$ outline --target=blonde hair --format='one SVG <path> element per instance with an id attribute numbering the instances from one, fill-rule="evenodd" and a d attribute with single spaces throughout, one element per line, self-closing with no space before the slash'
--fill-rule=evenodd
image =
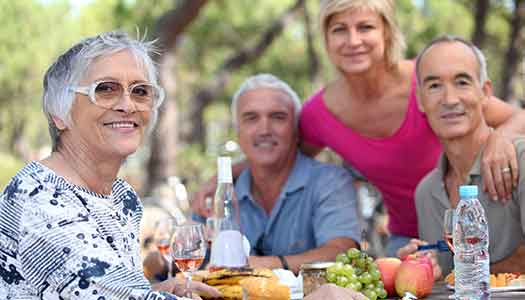
<path id="1" fill-rule="evenodd" d="M 375 12 L 381 16 L 385 25 L 385 43 L 386 41 L 385 53 L 387 64 L 391 67 L 397 66 L 399 62 L 403 59 L 406 46 L 404 38 L 396 21 L 395 14 L 395 5 L 394 0 L 321 0 L 319 18 L 319 23 L 325 46 L 326 47 L 327 36 L 326 35 L 327 25 L 333 15 L 351 9 L 369 9 Z"/>

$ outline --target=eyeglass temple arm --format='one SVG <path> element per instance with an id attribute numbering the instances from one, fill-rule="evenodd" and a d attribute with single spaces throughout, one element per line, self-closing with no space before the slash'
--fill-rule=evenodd
<path id="1" fill-rule="evenodd" d="M 74 92 L 80 93 L 85 95 L 89 95 L 89 91 L 90 87 L 84 86 L 78 86 L 74 87 L 69 87 L 69 91 Z"/>

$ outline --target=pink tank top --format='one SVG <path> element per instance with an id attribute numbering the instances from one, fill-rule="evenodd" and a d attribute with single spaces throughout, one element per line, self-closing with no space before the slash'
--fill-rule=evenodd
<path id="1" fill-rule="evenodd" d="M 424 114 L 417 109 L 416 83 L 413 79 L 409 100 L 408 108 L 402 125 L 392 136 L 384 138 L 372 138 L 363 136 L 346 126 L 333 115 L 326 107 L 323 98 L 324 89 L 313 95 L 303 106 L 300 119 L 300 128 L 302 137 L 307 143 L 321 147 L 329 147 L 357 170 L 380 190 L 389 215 L 389 231 L 394 234 L 412 237 L 418 237 L 417 224 L 417 217 L 414 199 L 415 190 L 420 180 L 431 170 L 435 167 L 442 148 L 441 144 L 430 127 Z"/>

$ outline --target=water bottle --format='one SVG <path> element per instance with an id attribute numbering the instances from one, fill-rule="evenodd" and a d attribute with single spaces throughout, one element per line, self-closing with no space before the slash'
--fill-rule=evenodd
<path id="1" fill-rule="evenodd" d="M 474 185 L 465 185 L 459 187 L 460 200 L 456 208 L 456 214 L 454 218 L 453 240 L 455 252 L 454 256 L 455 276 L 455 299 L 465 300 L 490 299 L 489 282 L 490 282 L 489 255 L 488 249 L 489 241 L 488 227 L 484 210 L 478 199 L 478 187 Z"/>
<path id="2" fill-rule="evenodd" d="M 222 156 L 217 159 L 218 167 L 217 188 L 215 193 L 213 207 L 214 207 L 212 216 L 207 219 L 206 223 L 211 236 L 211 254 L 210 265 L 215 268 L 230 267 L 241 267 L 246 266 L 248 261 L 244 246 L 244 237 L 241 232 L 239 210 L 232 179 L 231 158 L 226 156 Z"/>

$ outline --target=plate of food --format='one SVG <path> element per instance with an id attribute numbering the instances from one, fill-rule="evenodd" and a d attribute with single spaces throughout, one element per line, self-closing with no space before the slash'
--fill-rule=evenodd
<path id="1" fill-rule="evenodd" d="M 224 296 L 219 299 L 240 300 L 244 299 L 242 294 L 247 292 L 251 296 L 255 296 L 259 299 L 270 299 L 274 300 L 293 299 L 294 295 L 289 286 L 280 283 L 279 278 L 272 270 L 265 268 L 233 268 L 229 269 L 221 269 L 213 271 L 198 271 L 193 274 L 193 280 L 203 282 L 218 289 Z M 201 298 L 208 300 L 217 299 L 205 294 L 200 294 Z"/>
<path id="2" fill-rule="evenodd" d="M 518 273 L 497 273 L 490 275 L 490 291 L 495 293 L 498 292 L 524 291 L 525 291 L 525 275 L 521 275 Z M 452 272 L 446 276 L 445 280 L 448 289 L 453 290 L 455 278 L 454 277 L 454 272 Z"/>

